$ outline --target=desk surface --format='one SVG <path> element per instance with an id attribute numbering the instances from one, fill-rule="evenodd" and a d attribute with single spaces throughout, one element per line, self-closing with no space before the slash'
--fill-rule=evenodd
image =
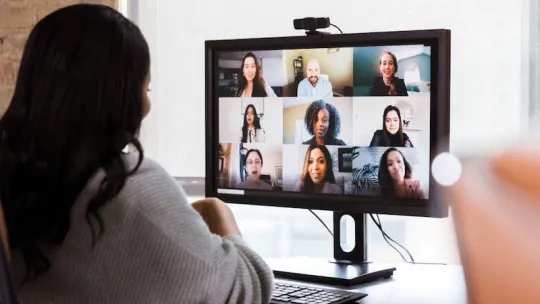
<path id="1" fill-rule="evenodd" d="M 356 303 L 365 304 L 400 304 L 404 303 L 427 304 L 437 303 L 438 304 L 467 304 L 467 291 L 464 277 L 462 267 L 457 265 L 427 265 L 395 264 L 396 270 L 393 277 L 387 280 L 381 280 L 344 289 L 366 293 L 369 295 Z"/>

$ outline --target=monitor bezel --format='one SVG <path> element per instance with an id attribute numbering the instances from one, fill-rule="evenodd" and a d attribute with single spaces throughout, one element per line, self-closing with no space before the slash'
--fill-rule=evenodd
<path id="1" fill-rule="evenodd" d="M 218 193 L 218 185 L 217 181 L 219 156 L 218 103 L 219 96 L 215 96 L 218 91 L 217 72 L 214 68 L 218 52 L 228 51 L 283 50 L 290 49 L 397 45 L 407 45 L 422 44 L 431 46 L 431 82 L 437 84 L 431 87 L 430 100 L 438 102 L 430 102 L 430 169 L 435 156 L 442 152 L 449 152 L 450 90 L 450 29 L 430 29 L 422 30 L 322 35 L 231 39 L 205 41 L 205 78 L 206 100 L 205 108 L 206 122 L 206 162 L 205 195 L 209 197 L 216 197 L 228 203 L 278 207 L 324 210 L 347 213 L 370 213 L 411 216 L 434 217 L 448 217 L 449 207 L 436 196 L 441 186 L 436 183 L 430 170 L 429 199 L 423 200 L 381 198 L 381 197 L 321 195 L 315 196 L 292 192 L 275 192 L 251 190 L 244 190 L 244 195 Z M 256 193 L 261 193 L 260 197 L 252 195 Z"/>

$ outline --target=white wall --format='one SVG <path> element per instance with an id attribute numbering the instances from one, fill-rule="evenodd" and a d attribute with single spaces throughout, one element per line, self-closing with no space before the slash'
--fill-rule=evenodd
<path id="1" fill-rule="evenodd" d="M 264 75 L 264 80 L 271 86 L 283 86 L 287 84 L 287 79 L 285 71 L 283 68 L 283 58 L 261 58 L 261 64 Z"/>

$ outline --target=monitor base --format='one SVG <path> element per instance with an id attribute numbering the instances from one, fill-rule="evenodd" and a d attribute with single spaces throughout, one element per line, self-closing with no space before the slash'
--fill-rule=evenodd
<path id="1" fill-rule="evenodd" d="M 362 284 L 382 279 L 388 279 L 392 277 L 396 268 L 388 265 L 370 262 L 365 262 L 355 263 L 347 261 L 340 261 L 334 260 L 330 261 L 306 257 L 296 257 L 294 258 L 271 259 L 267 261 L 269 265 L 272 269 L 276 278 L 288 279 L 323 284 L 348 286 Z"/>

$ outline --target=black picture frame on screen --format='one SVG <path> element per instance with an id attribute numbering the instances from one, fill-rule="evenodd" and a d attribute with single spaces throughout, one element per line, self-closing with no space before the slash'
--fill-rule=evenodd
<path id="1" fill-rule="evenodd" d="M 339 172 L 343 172 L 352 173 L 353 171 L 352 162 L 352 158 L 353 148 L 338 148 L 338 166 Z"/>
<path id="2" fill-rule="evenodd" d="M 348 213 L 372 213 L 411 216 L 448 217 L 448 206 L 437 198 L 439 187 L 429 172 L 429 199 L 395 199 L 372 196 L 320 195 L 316 196 L 284 191 L 280 192 L 244 190 L 242 196 L 228 191 L 218 191 L 218 184 L 217 180 L 219 165 L 218 149 L 219 139 L 218 83 L 219 77 L 217 69 L 218 53 L 224 51 L 278 50 L 295 49 L 324 48 L 422 44 L 431 48 L 430 129 L 430 168 L 435 156 L 443 152 L 449 151 L 450 76 L 450 31 L 444 29 L 324 35 L 224 40 L 205 41 L 206 97 L 206 195 L 219 198 L 229 203 L 325 210 Z"/>

